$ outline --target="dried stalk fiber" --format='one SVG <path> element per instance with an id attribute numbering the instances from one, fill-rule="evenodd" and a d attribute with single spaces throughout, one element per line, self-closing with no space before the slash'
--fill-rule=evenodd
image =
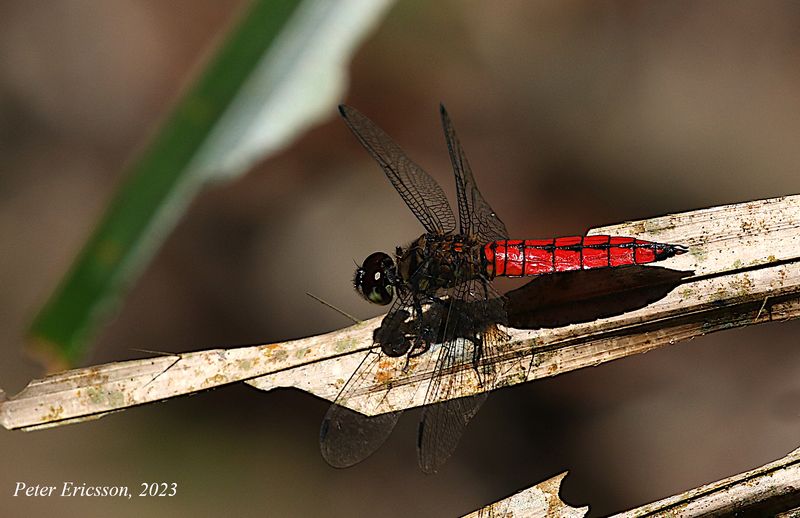
<path id="1" fill-rule="evenodd" d="M 572 507 L 562 501 L 559 496 L 560 486 L 568 472 L 564 472 L 527 489 L 521 491 L 509 497 L 491 504 L 474 512 L 464 516 L 464 518 L 487 518 L 494 517 L 513 518 L 517 517 L 534 518 L 542 517 L 583 518 L 589 510 L 588 506 L 577 508 Z"/>
<path id="2" fill-rule="evenodd" d="M 796 195 L 700 210 L 596 229 L 589 233 L 625 235 L 689 246 L 689 253 L 658 263 L 677 270 L 691 270 L 695 272 L 662 298 L 642 308 L 590 322 L 536 330 L 507 329 L 510 336 L 505 355 L 499 360 L 499 385 L 511 385 L 598 364 L 718 330 L 764 322 L 797 318 L 800 310 L 800 198 Z M 0 403 L 0 422 L 8 429 L 35 429 L 91 419 L 129 407 L 242 381 L 265 391 L 277 387 L 296 387 L 332 401 L 372 344 L 372 331 L 381 317 L 331 333 L 283 343 L 226 349 L 218 349 L 114 363 L 63 372 L 30 383 L 22 392 Z M 349 406 L 368 415 L 422 404 L 432 362 L 412 360 L 407 367 L 405 358 L 385 360 L 372 388 L 348 401 Z M 481 391 L 481 387 L 465 384 L 454 397 Z"/>
<path id="3" fill-rule="evenodd" d="M 749 471 L 658 501 L 613 516 L 613 518 L 688 518 L 714 516 L 774 516 L 786 512 L 786 516 L 798 516 L 790 511 L 800 512 L 800 451 L 798 448 L 779 460 Z M 584 517 L 589 507 L 575 508 L 566 505 L 558 496 L 561 484 L 566 472 L 466 516 L 473 518 L 499 516 L 506 518 L 523 517 L 529 518 L 557 516 Z"/>

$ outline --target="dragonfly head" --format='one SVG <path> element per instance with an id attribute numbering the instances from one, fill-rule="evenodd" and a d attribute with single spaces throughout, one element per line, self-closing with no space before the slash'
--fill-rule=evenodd
<path id="1" fill-rule="evenodd" d="M 388 254 L 381 252 L 375 252 L 366 258 L 361 266 L 356 269 L 354 280 L 354 286 L 356 290 L 364 299 L 375 304 L 382 305 L 386 305 L 391 302 L 394 294 L 393 280 L 395 276 L 395 266 L 393 261 Z"/>

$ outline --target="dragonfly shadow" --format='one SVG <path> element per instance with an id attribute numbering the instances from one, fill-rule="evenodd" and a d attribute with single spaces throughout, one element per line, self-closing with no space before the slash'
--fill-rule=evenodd
<path id="1" fill-rule="evenodd" d="M 611 269 L 583 270 L 558 273 L 537 277 L 522 287 L 506 293 L 507 322 L 512 327 L 526 329 L 549 328 L 591 321 L 618 315 L 641 308 L 664 297 L 685 279 L 692 276 L 695 272 L 676 270 L 655 266 L 633 265 Z"/>

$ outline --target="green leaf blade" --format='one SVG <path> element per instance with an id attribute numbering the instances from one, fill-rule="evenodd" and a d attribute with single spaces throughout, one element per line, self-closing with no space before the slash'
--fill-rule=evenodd
<path id="1" fill-rule="evenodd" d="M 130 168 L 125 181 L 63 281 L 33 321 L 29 333 L 37 350 L 46 354 L 50 361 L 73 364 L 84 356 L 88 342 L 98 324 L 119 303 L 119 295 L 145 264 L 202 183 L 190 166 L 196 155 L 253 70 L 287 23 L 299 4 L 300 0 L 256 0 L 244 15 L 196 82 L 179 102 L 145 150 Z"/>

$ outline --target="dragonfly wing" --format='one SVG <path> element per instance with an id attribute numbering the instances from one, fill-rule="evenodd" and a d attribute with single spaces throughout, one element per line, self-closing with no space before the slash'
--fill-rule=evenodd
<path id="1" fill-rule="evenodd" d="M 374 348 L 368 354 L 343 388 L 333 405 L 329 409 L 323 421 L 320 432 L 320 445 L 323 458 L 333 467 L 342 468 L 354 465 L 364 460 L 377 450 L 389 436 L 402 412 L 394 412 L 372 416 L 367 416 L 340 405 L 357 392 L 364 385 L 374 378 L 383 355 L 378 348 Z"/>
<path id="2" fill-rule="evenodd" d="M 443 191 L 433 178 L 409 158 L 401 148 L 383 131 L 372 121 L 352 107 L 339 105 L 340 112 L 348 126 L 365 148 L 378 163 L 410 209 L 429 233 L 443 234 L 456 230 L 455 217 Z"/>
<path id="3" fill-rule="evenodd" d="M 440 402 L 424 407 L 418 433 L 418 455 L 419 465 L 424 473 L 435 473 L 454 452 L 467 425 L 488 397 L 488 393 L 482 393 L 471 396 Z"/>
<path id="4" fill-rule="evenodd" d="M 354 411 L 346 407 L 347 401 L 353 398 L 371 394 L 373 404 L 378 404 L 384 396 L 380 392 L 382 388 L 376 385 L 376 380 L 381 378 L 394 379 L 402 373 L 403 360 L 399 358 L 391 358 L 383 352 L 383 348 L 403 348 L 403 342 L 412 331 L 407 325 L 412 309 L 413 297 L 407 292 L 396 299 L 374 335 L 375 340 L 374 345 L 343 387 L 324 418 L 320 433 L 320 444 L 323 457 L 333 467 L 348 467 L 361 462 L 377 450 L 389 436 L 402 411 L 391 412 L 373 416 L 368 416 Z M 386 371 L 394 367 L 398 371 L 393 373 Z"/>
<path id="5" fill-rule="evenodd" d="M 489 242 L 508 238 L 508 232 L 504 224 L 479 192 L 466 156 L 458 138 L 452 123 L 443 105 L 440 105 L 440 115 L 455 176 L 457 191 L 460 233 L 472 237 L 481 242 Z"/>
<path id="6" fill-rule="evenodd" d="M 507 337 L 497 329 L 495 323 L 504 321 L 503 298 L 487 284 L 480 280 L 473 280 L 456 287 L 451 295 L 448 309 L 443 320 L 442 345 L 437 357 L 433 375 L 424 401 L 434 403 L 424 408 L 420 423 L 418 437 L 418 456 L 421 469 L 428 473 L 435 472 L 453 453 L 467 425 L 489 395 L 485 392 L 464 397 L 458 397 L 459 392 L 466 386 L 494 387 L 497 377 L 496 363 L 503 343 Z"/>
<path id="7" fill-rule="evenodd" d="M 322 455 L 326 462 L 333 467 L 340 468 L 346 468 L 359 463 L 364 460 L 377 450 L 386 440 L 395 426 L 401 412 L 396 412 L 368 417 L 338 405 L 332 405 L 324 421 L 321 431 L 321 447 Z"/>

